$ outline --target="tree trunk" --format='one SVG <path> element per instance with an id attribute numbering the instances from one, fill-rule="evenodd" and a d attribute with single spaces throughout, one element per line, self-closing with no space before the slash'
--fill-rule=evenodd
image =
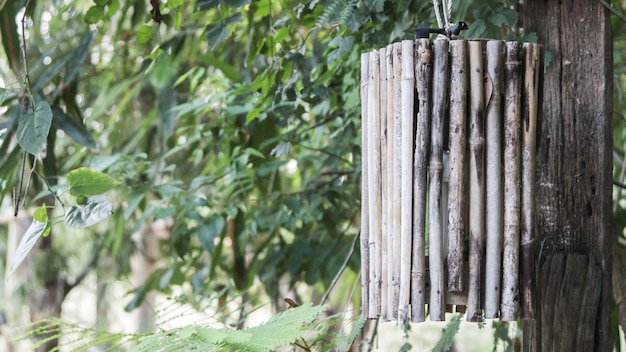
<path id="1" fill-rule="evenodd" d="M 611 126 L 612 104 L 612 38 L 608 12 L 598 0 L 525 0 L 523 12 L 524 27 L 527 32 L 537 32 L 539 41 L 552 56 L 545 72 L 537 165 L 536 234 L 535 253 L 536 257 L 537 303 L 535 320 L 524 322 L 524 351 L 612 351 L 611 325 L 612 297 L 612 247 L 616 238 L 611 230 L 611 193 L 612 133 Z"/>

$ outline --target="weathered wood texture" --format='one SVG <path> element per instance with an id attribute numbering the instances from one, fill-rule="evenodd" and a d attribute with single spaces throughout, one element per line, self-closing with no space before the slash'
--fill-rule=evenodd
<path id="1" fill-rule="evenodd" d="M 481 300 L 482 294 L 481 289 L 483 258 L 484 251 L 485 207 L 484 189 L 485 183 L 485 148 L 484 125 L 484 98 L 483 81 L 484 77 L 483 64 L 483 41 L 469 41 L 470 90 L 469 133 L 469 275 L 469 283 L 467 306 L 467 321 L 478 321 L 482 320 Z"/>
<path id="2" fill-rule="evenodd" d="M 431 321 L 444 321 L 445 311 L 444 294 L 445 290 L 444 281 L 444 254 L 443 241 L 444 235 L 442 211 L 442 187 L 444 130 L 446 107 L 448 95 L 448 72 L 449 68 L 448 61 L 448 40 L 436 40 L 433 45 L 435 55 L 438 59 L 434 62 L 433 83 L 433 97 L 430 152 L 430 156 L 428 168 L 429 188 L 428 200 L 429 228 L 429 253 L 430 289 L 429 311 Z"/>
<path id="3" fill-rule="evenodd" d="M 450 41 L 451 70 L 450 77 L 449 148 L 450 155 L 449 166 L 450 171 L 449 188 L 448 219 L 448 253 L 447 257 L 448 271 L 448 291 L 453 292 L 463 292 L 465 285 L 464 275 L 465 269 L 465 238 L 467 234 L 466 223 L 467 219 L 466 204 L 466 174 L 467 112 L 468 71 L 467 60 L 467 41 L 459 40 Z"/>
<path id="4" fill-rule="evenodd" d="M 537 164 L 536 237 L 538 244 L 537 273 L 539 296 L 535 320 L 524 325 L 524 350 L 529 351 L 611 351 L 612 345 L 610 324 L 612 305 L 611 291 L 612 249 L 615 237 L 611 231 L 611 141 L 612 90 L 612 46 L 609 13 L 600 2 L 593 0 L 526 0 L 523 11 L 524 28 L 529 32 L 537 32 L 541 43 L 553 56 L 545 73 Z"/>
<path id="5" fill-rule="evenodd" d="M 362 314 L 369 318 L 369 236 L 369 194 L 367 190 L 369 185 L 368 182 L 368 121 L 367 109 L 369 64 L 369 53 L 363 53 L 361 56 L 361 88 L 360 92 L 362 104 L 362 117 L 361 121 L 362 137 L 362 176 L 361 209 L 361 228 L 360 233 L 361 263 L 362 275 L 361 279 L 362 307 Z"/>
<path id="6" fill-rule="evenodd" d="M 427 272 L 425 254 L 426 212 L 426 198 L 428 151 L 430 140 L 431 99 L 430 93 L 432 80 L 432 59 L 433 53 L 428 39 L 417 40 L 415 59 L 416 66 L 415 70 L 417 99 L 417 115 L 415 141 L 414 163 L 413 168 L 414 172 L 413 203 L 413 238 L 411 282 L 411 318 L 413 322 L 420 322 L 425 320 L 425 293 Z"/>

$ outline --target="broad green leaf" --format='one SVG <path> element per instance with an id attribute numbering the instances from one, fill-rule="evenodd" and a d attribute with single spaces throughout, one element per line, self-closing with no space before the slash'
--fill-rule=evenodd
<path id="1" fill-rule="evenodd" d="M 225 225 L 224 217 L 215 214 L 210 217 L 208 224 L 198 227 L 197 231 L 199 240 L 200 240 L 202 247 L 210 253 L 213 253 L 214 247 L 214 241 L 220 234 L 223 230 Z"/>
<path id="2" fill-rule="evenodd" d="M 90 8 L 85 15 L 84 19 L 86 23 L 91 24 L 95 24 L 104 18 L 104 7 L 97 5 L 95 5 Z"/>
<path id="3" fill-rule="evenodd" d="M 36 243 L 39 238 L 43 235 L 47 228 L 49 229 L 49 221 L 41 222 L 34 220 L 24 234 L 21 239 L 15 252 L 15 256 L 11 265 L 10 272 L 12 275 L 16 269 L 23 261 L 27 255 L 32 249 Z"/>
<path id="4" fill-rule="evenodd" d="M 25 151 L 37 157 L 42 150 L 46 141 L 52 121 L 52 112 L 49 104 L 45 101 L 39 101 L 35 107 L 35 112 L 26 114 L 18 121 L 17 138 L 19 144 Z"/>
<path id="5" fill-rule="evenodd" d="M 142 25 L 138 31 L 137 34 L 137 43 L 142 44 L 148 42 L 152 37 L 152 27 L 148 25 Z"/>
<path id="6" fill-rule="evenodd" d="M 81 167 L 70 172 L 67 176 L 67 181 L 70 187 L 70 194 L 76 196 L 80 195 L 91 196 L 99 195 L 108 191 L 115 186 L 116 182 L 113 178 L 101 172 L 85 167 Z"/>
<path id="7" fill-rule="evenodd" d="M 113 210 L 113 205 L 110 200 L 109 200 L 103 196 L 94 196 L 92 197 L 88 197 L 85 204 L 70 206 L 68 211 L 66 212 L 64 220 L 67 225 L 72 228 L 85 228 L 97 223 L 111 215 Z"/>

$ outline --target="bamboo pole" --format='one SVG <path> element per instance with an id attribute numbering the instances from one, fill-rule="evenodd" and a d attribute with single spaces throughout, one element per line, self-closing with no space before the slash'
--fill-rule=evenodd
<path id="1" fill-rule="evenodd" d="M 466 197 L 466 169 L 465 165 L 466 155 L 466 144 L 467 136 L 466 132 L 467 96 L 467 40 L 455 40 L 450 42 L 451 69 L 450 88 L 450 124 L 449 133 L 450 155 L 449 163 L 450 173 L 449 187 L 448 236 L 448 291 L 453 292 L 460 292 L 464 290 L 464 242 L 466 234 L 466 207 L 465 203 Z"/>
<path id="2" fill-rule="evenodd" d="M 394 123 L 394 136 L 393 140 L 394 144 L 393 167 L 393 192 L 394 210 L 392 213 L 392 232 L 393 240 L 392 242 L 394 259 L 392 262 L 392 296 L 393 318 L 397 320 L 400 297 L 400 288 L 401 264 L 399 259 L 401 254 L 401 213 L 399 207 L 401 203 L 402 187 L 402 163 L 401 155 L 403 126 L 402 125 L 402 113 L 401 106 L 402 100 L 401 87 L 402 57 L 401 42 L 396 42 L 393 48 L 393 65 L 394 79 L 393 83 L 394 101 L 394 113 L 393 117 Z"/>
<path id="3" fill-rule="evenodd" d="M 382 48 L 378 50 L 380 66 L 380 99 L 379 103 L 381 110 L 380 132 L 381 154 L 381 198 L 382 204 L 381 259 L 381 291 L 380 300 L 382 321 L 389 321 L 388 306 L 388 271 L 389 223 L 388 190 L 387 186 L 388 182 L 388 160 L 386 156 L 388 152 L 387 141 L 387 89 L 388 83 L 386 59 L 386 48 Z"/>
<path id="4" fill-rule="evenodd" d="M 469 41 L 470 88 L 470 134 L 469 145 L 470 149 L 469 172 L 470 191 L 469 196 L 469 281 L 467 311 L 467 321 L 482 321 L 481 303 L 481 283 L 483 256 L 484 230 L 485 226 L 484 217 L 485 212 L 484 185 L 484 146 L 485 142 L 484 133 L 484 103 L 483 80 L 483 41 Z"/>
<path id="5" fill-rule="evenodd" d="M 415 83 L 413 57 L 413 41 L 406 40 L 402 42 L 402 72 L 401 85 L 402 107 L 402 127 L 403 131 L 402 138 L 401 154 L 402 158 L 402 177 L 401 175 L 402 188 L 401 207 L 400 211 L 402 219 L 401 224 L 401 247 L 400 260 L 401 264 L 400 289 L 400 299 L 398 311 L 398 321 L 406 324 L 408 316 L 410 300 L 411 262 L 412 238 L 412 214 L 413 174 L 412 170 L 413 162 L 414 130 L 414 99 Z"/>
<path id="6" fill-rule="evenodd" d="M 411 277 L 411 321 L 416 322 L 421 322 L 425 320 L 425 299 L 426 277 L 425 244 L 426 214 L 426 198 L 428 151 L 430 136 L 431 86 L 432 80 L 432 51 L 429 39 L 421 39 L 416 41 L 415 69 L 417 98 L 417 117 L 415 137 L 414 171 L 413 204 L 413 237 Z"/>
<path id="7" fill-rule="evenodd" d="M 505 189 L 504 238 L 504 248 L 501 317 L 502 321 L 513 321 L 517 319 L 519 304 L 519 288 L 518 284 L 520 231 L 521 165 L 521 83 L 522 77 L 521 64 L 519 57 L 521 44 L 517 42 L 508 42 L 505 66 L 505 76 L 506 86 L 505 97 L 506 101 L 505 108 L 505 141 L 504 158 L 505 180 L 504 185 Z"/>
<path id="8" fill-rule="evenodd" d="M 501 273 L 503 217 L 502 156 L 502 78 L 502 41 L 487 41 L 486 49 L 487 73 L 485 83 L 486 113 L 486 140 L 490 142 L 486 144 L 486 206 L 485 210 L 486 224 L 486 257 L 485 280 L 485 318 L 496 318 L 500 309 L 501 283 Z"/>
<path id="9" fill-rule="evenodd" d="M 430 290 L 429 311 L 431 320 L 436 321 L 444 320 L 445 310 L 444 296 L 445 290 L 444 284 L 443 235 L 443 229 L 441 208 L 442 198 L 443 141 L 446 100 L 448 93 L 448 40 L 436 40 L 433 44 L 434 57 L 433 70 L 433 95 L 430 155 L 428 170 L 429 170 L 428 218 L 429 222 L 429 254 Z"/>
<path id="10" fill-rule="evenodd" d="M 387 271 L 387 319 L 391 320 L 394 316 L 395 306 L 393 300 L 393 262 L 396 257 L 393 250 L 394 238 L 397 233 L 394 233 L 393 221 L 394 215 L 397 210 L 395 206 L 394 189 L 394 169 L 393 165 L 394 159 L 394 85 L 393 58 L 393 44 L 387 45 L 386 53 L 387 89 L 387 161 L 387 168 L 382 171 L 387 173 L 387 184 L 386 184 L 388 195 L 387 199 L 388 203 L 388 233 L 387 250 L 388 260 L 387 267 L 382 269 Z"/>
<path id="11" fill-rule="evenodd" d="M 380 105 L 377 103 L 380 95 L 379 77 L 380 73 L 379 64 L 379 53 L 375 51 L 370 53 L 369 79 L 368 96 L 368 114 L 370 126 L 368 126 L 369 136 L 369 144 L 368 155 L 369 163 L 368 167 L 369 193 L 369 207 L 370 211 L 369 224 L 370 231 L 369 236 L 370 276 L 369 308 L 370 318 L 376 318 L 380 313 L 380 281 L 381 277 L 380 256 L 381 228 L 381 168 L 380 159 L 381 161 L 380 135 Z"/>
<path id="12" fill-rule="evenodd" d="M 369 53 L 363 53 L 361 56 L 361 88 L 360 92 L 361 100 L 362 159 L 361 166 L 362 175 L 361 186 L 361 228 L 360 232 L 361 262 L 361 286 L 362 314 L 369 318 L 369 258 L 369 218 L 368 165 L 368 148 L 369 144 L 368 139 L 368 109 L 369 104 L 368 100 L 369 96 L 368 92 L 369 72 Z"/>
<path id="13" fill-rule="evenodd" d="M 525 68 L 524 83 L 523 120 L 522 173 L 521 246 L 521 293 L 522 316 L 524 320 L 534 319 L 535 313 L 533 296 L 535 288 L 534 253 L 534 210 L 535 188 L 536 140 L 538 109 L 539 104 L 538 100 L 540 87 L 539 80 L 543 66 L 541 60 L 541 48 L 538 44 L 525 43 Z"/>

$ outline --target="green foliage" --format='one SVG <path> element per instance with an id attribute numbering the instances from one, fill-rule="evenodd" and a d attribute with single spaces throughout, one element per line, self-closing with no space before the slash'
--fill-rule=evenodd
<path id="1" fill-rule="evenodd" d="M 208 327 L 186 327 L 172 331 L 160 332 L 141 338 L 139 344 L 130 351 L 136 352 L 147 351 L 185 351 L 196 348 L 205 351 L 233 350 L 250 352 L 259 351 L 272 351 L 278 347 L 288 345 L 303 337 L 309 323 L 313 321 L 317 315 L 326 308 L 320 306 L 304 305 L 281 313 L 273 317 L 266 323 L 256 327 L 240 330 L 215 329 Z"/>
<path id="2" fill-rule="evenodd" d="M 18 121 L 16 137 L 19 144 L 23 149 L 34 156 L 38 156 L 42 150 L 47 139 L 52 121 L 52 112 L 49 104 L 45 101 L 38 101 L 33 112 L 28 113 Z"/>
<path id="3" fill-rule="evenodd" d="M 93 196 L 85 198 L 81 198 L 79 204 L 74 206 L 70 206 L 64 216 L 64 220 L 67 225 L 72 228 L 85 228 L 93 225 L 105 219 L 111 215 L 113 211 L 113 205 L 110 200 L 109 200 L 103 196 Z"/>
<path id="4" fill-rule="evenodd" d="M 16 250 L 10 270 L 11 274 L 13 274 L 17 268 L 23 261 L 34 246 L 39 238 L 43 235 L 44 237 L 50 230 L 50 223 L 46 216 L 45 221 L 40 214 L 37 218 L 44 220 L 44 221 L 34 220 L 22 236 Z"/>
<path id="5" fill-rule="evenodd" d="M 113 178 L 106 174 L 86 167 L 82 167 L 69 172 L 66 177 L 69 187 L 70 194 L 77 196 L 79 195 L 90 196 L 100 195 L 112 189 L 116 183 Z"/>
<path id="6" fill-rule="evenodd" d="M 449 322 L 443 330 L 442 328 L 442 337 L 432 349 L 433 352 L 441 352 L 448 351 L 452 346 L 455 337 L 459 330 L 463 314 L 457 314 L 451 318 Z"/>
<path id="7" fill-rule="evenodd" d="M 41 340 L 30 346 L 30 349 L 35 349 L 47 339 L 57 338 L 64 334 L 66 343 L 58 348 L 66 347 L 78 352 L 87 351 L 91 348 L 101 346 L 113 350 L 128 346 L 132 343 L 137 345 L 127 350 L 135 352 L 148 351 L 221 351 L 230 350 L 256 352 L 254 351 L 272 351 L 281 346 L 295 345 L 306 346 L 311 350 L 324 351 L 348 351 L 352 343 L 359 333 L 365 321 L 361 315 L 354 320 L 341 313 L 325 318 L 318 318 L 319 314 L 324 311 L 326 307 L 307 304 L 277 314 L 268 321 L 258 326 L 240 330 L 199 325 L 194 325 L 146 334 L 118 334 L 86 328 L 76 324 L 71 324 L 58 319 L 47 319 L 24 327 L 25 334 L 16 336 L 12 341 L 22 341 L 28 339 Z M 353 326 L 348 333 L 329 333 L 347 323 Z M 309 340 L 309 336 L 316 336 Z"/>

